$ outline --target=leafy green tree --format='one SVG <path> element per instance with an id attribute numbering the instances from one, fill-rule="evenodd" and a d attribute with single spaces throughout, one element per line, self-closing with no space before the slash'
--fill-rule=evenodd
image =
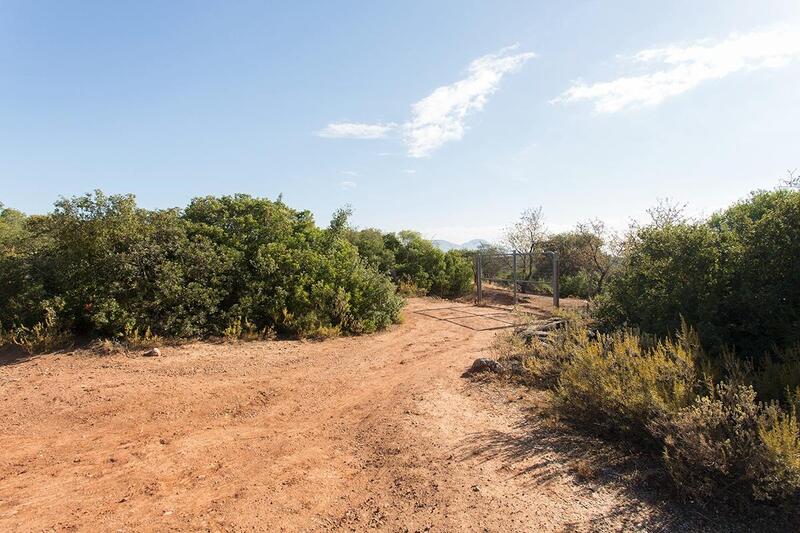
<path id="1" fill-rule="evenodd" d="M 0 251 L 4 255 L 11 255 L 15 254 L 15 250 L 21 246 L 26 235 L 25 225 L 26 221 L 25 215 L 21 212 L 13 209 L 7 208 L 0 202 Z"/>
<path id="2" fill-rule="evenodd" d="M 800 341 L 800 239 L 800 191 L 782 190 L 754 192 L 750 198 L 712 216 L 708 221 L 691 222 L 663 216 L 660 222 L 637 228 L 627 241 L 620 270 L 611 280 L 597 308 L 597 316 L 608 328 L 626 324 L 654 334 L 667 335 L 679 328 L 681 317 L 697 328 L 707 346 L 717 353 L 727 346 L 748 357 L 758 358 L 774 347 L 787 347 Z"/>
<path id="3" fill-rule="evenodd" d="M 800 191 L 778 190 L 774 191 L 754 193 L 750 198 L 712 217 L 708 224 L 721 235 L 720 261 L 723 269 L 725 290 L 721 304 L 720 322 L 726 324 L 726 334 L 730 344 L 756 356 L 773 346 L 784 347 L 800 341 L 800 226 Z"/>
<path id="4" fill-rule="evenodd" d="M 378 271 L 390 276 L 393 274 L 396 260 L 394 252 L 399 246 L 399 242 L 395 239 L 393 234 L 384 234 L 379 229 L 369 228 L 358 231 L 354 230 L 350 230 L 347 235 L 348 240 L 355 245 L 358 250 L 360 256 L 370 265 L 376 268 Z"/>
<path id="5" fill-rule="evenodd" d="M 282 203 L 243 195 L 194 199 L 185 210 L 148 211 L 137 207 L 132 195 L 108 196 L 99 192 L 58 202 L 51 215 L 22 219 L 4 209 L 0 215 L 0 324 L 29 327 L 54 314 L 61 329 L 91 336 L 118 336 L 136 330 L 176 336 L 221 335 L 231 323 L 244 321 L 259 329 L 268 328 L 289 334 L 314 335 L 323 332 L 363 333 L 380 329 L 397 320 L 402 303 L 389 279 L 359 258 L 357 249 L 343 237 L 348 213 L 337 214 L 328 229 L 317 228 L 310 213 L 291 209 Z M 24 239 L 14 236 L 24 231 Z"/>
<path id="6" fill-rule="evenodd" d="M 607 324 L 636 326 L 647 332 L 665 336 L 680 329 L 681 317 L 697 327 L 704 339 L 722 339 L 715 318 L 718 311 L 720 292 L 719 235 L 705 224 L 678 224 L 663 227 L 649 226 L 641 229 L 630 239 L 620 272 L 610 282 L 604 298 L 600 299 L 599 315 Z"/>
<path id="7" fill-rule="evenodd" d="M 443 252 L 418 233 L 411 231 L 402 231 L 397 234 L 391 233 L 382 234 L 378 229 L 367 229 L 359 231 L 351 231 L 347 237 L 358 249 L 360 254 L 368 264 L 374 265 L 379 271 L 387 273 L 396 283 L 409 282 L 424 293 L 447 298 L 456 298 L 467 294 L 472 290 L 473 273 L 472 260 L 462 252 L 456 251 Z"/>

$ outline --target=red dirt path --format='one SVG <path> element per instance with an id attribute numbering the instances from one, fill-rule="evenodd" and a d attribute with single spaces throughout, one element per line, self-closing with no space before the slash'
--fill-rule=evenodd
<path id="1" fill-rule="evenodd" d="M 563 440 L 535 421 L 542 396 L 509 385 L 474 383 L 459 376 L 476 357 L 489 356 L 494 331 L 475 331 L 414 312 L 443 305 L 430 299 L 411 299 L 402 324 L 380 334 L 318 342 L 282 341 L 223 344 L 200 343 L 164 349 L 162 357 L 146 358 L 132 355 L 98 356 L 83 352 L 46 355 L 0 367 L 0 531 L 308 530 L 364 530 L 512 531 L 611 530 L 686 525 L 616 483 L 579 481 L 574 467 L 587 445 L 585 440 Z"/>

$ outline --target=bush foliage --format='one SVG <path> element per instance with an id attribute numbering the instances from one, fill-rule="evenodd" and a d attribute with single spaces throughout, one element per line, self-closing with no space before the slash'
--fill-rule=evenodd
<path id="1" fill-rule="evenodd" d="M 425 239 L 418 233 L 410 231 L 402 231 L 398 233 L 382 233 L 374 228 L 359 231 L 351 230 L 348 234 L 349 240 L 355 245 L 366 262 L 392 278 L 396 283 L 405 287 L 405 292 L 412 294 L 422 293 L 445 298 L 457 298 L 471 293 L 473 282 L 473 268 L 471 259 L 461 251 L 455 250 L 444 252 Z"/>
<path id="2" fill-rule="evenodd" d="M 572 322 L 545 342 L 534 340 L 529 346 L 511 342 L 512 357 L 520 361 L 524 373 L 554 390 L 560 412 L 599 429 L 632 438 L 661 452 L 664 466 L 676 489 L 692 500 L 733 502 L 745 506 L 759 500 L 783 503 L 796 507 L 800 500 L 800 264 L 800 191 L 781 189 L 754 193 L 747 199 L 702 221 L 684 220 L 678 207 L 668 205 L 652 211 L 653 223 L 633 228 L 612 262 L 614 266 L 594 301 L 589 322 Z M 561 285 L 578 286 L 587 283 L 568 267 Z M 599 327 L 599 331 L 588 330 L 588 324 Z"/>
<path id="3" fill-rule="evenodd" d="M 567 328 L 555 334 L 546 342 L 535 340 L 528 346 L 512 335 L 501 349 L 505 356 L 519 362 L 524 376 L 534 378 L 533 382 L 551 387 L 555 393 L 557 410 L 604 433 L 632 439 L 644 446 L 661 452 L 664 466 L 678 491 L 696 502 L 727 501 L 742 505 L 759 499 L 795 506 L 800 502 L 800 437 L 797 414 L 798 391 L 784 396 L 785 402 L 759 402 L 752 384 L 764 380 L 764 376 L 750 367 L 734 366 L 722 374 L 724 380 L 714 385 L 712 377 L 717 371 L 703 351 L 696 333 L 686 326 L 674 337 L 661 340 L 626 329 L 607 335 L 594 332 L 573 320 Z"/>
<path id="4" fill-rule="evenodd" d="M 704 501 L 729 501 L 744 506 L 754 500 L 778 500 L 796 504 L 800 495 L 800 442 L 798 438 L 798 422 L 794 412 L 786 412 L 775 403 L 767 405 L 757 402 L 755 391 L 748 385 L 723 383 L 716 386 L 709 395 L 700 397 L 690 406 L 662 416 L 651 424 L 653 432 L 662 437 L 664 445 L 663 456 L 668 471 L 675 483 L 687 496 Z"/>
<path id="5" fill-rule="evenodd" d="M 700 359 L 694 333 L 688 329 L 676 340 L 655 341 L 651 347 L 638 335 L 628 330 L 590 338 L 587 328 L 578 328 L 569 340 L 566 350 L 571 356 L 564 365 L 560 374 L 557 395 L 564 409 L 579 417 L 602 424 L 611 429 L 638 437 L 648 437 L 647 424 L 653 419 L 675 411 L 687 405 L 693 400 L 698 388 L 698 377 L 696 369 Z"/>
<path id="6" fill-rule="evenodd" d="M 193 199 L 188 208 L 150 211 L 137 207 L 133 196 L 108 196 L 98 193 L 59 201 L 49 215 L 27 217 L 8 209 L 0 210 L 0 323 L 7 330 L 30 336 L 37 326 L 93 337 L 116 337 L 144 331 L 167 336 L 223 335 L 244 323 L 250 330 L 305 335 L 372 332 L 397 320 L 402 302 L 390 280 L 360 257 L 357 249 L 342 234 L 340 228 L 319 229 L 308 211 L 295 211 L 281 202 L 242 195 Z"/>
<path id="7" fill-rule="evenodd" d="M 597 303 L 597 317 L 608 330 L 625 325 L 663 336 L 677 329 L 682 318 L 697 328 L 707 348 L 717 354 L 727 347 L 757 360 L 776 346 L 782 349 L 800 341 L 800 239 L 800 191 L 780 190 L 755 193 L 748 199 L 701 222 L 671 221 L 637 228 L 629 238 L 620 268 Z"/>

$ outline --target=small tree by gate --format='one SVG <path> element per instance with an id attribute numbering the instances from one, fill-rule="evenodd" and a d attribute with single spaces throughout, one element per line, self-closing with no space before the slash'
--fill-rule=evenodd
<path id="1" fill-rule="evenodd" d="M 509 286 L 513 292 L 513 304 L 518 304 L 518 291 L 535 294 L 543 285 L 549 286 L 552 295 L 554 307 L 560 307 L 559 294 L 559 254 L 555 251 L 545 251 L 526 254 L 516 252 L 492 254 L 476 254 L 474 264 L 478 306 L 483 304 L 483 282 L 487 281 L 502 286 Z M 543 260 L 550 265 L 550 275 L 547 281 L 538 274 L 542 271 L 542 264 Z"/>

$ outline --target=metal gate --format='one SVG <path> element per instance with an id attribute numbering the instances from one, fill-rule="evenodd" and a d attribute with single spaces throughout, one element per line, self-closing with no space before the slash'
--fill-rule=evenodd
<path id="1" fill-rule="evenodd" d="M 518 293 L 521 291 L 526 293 L 537 294 L 537 289 L 547 284 L 552 295 L 554 307 L 559 307 L 559 254 L 555 251 L 544 251 L 525 254 L 516 252 L 496 254 L 476 254 L 474 266 L 478 305 L 482 305 L 484 300 L 483 287 L 483 282 L 490 282 L 505 287 L 509 287 L 513 294 L 513 304 L 518 304 Z M 549 259 L 549 275 L 546 280 L 542 275 L 544 269 L 542 263 L 545 257 Z"/>

